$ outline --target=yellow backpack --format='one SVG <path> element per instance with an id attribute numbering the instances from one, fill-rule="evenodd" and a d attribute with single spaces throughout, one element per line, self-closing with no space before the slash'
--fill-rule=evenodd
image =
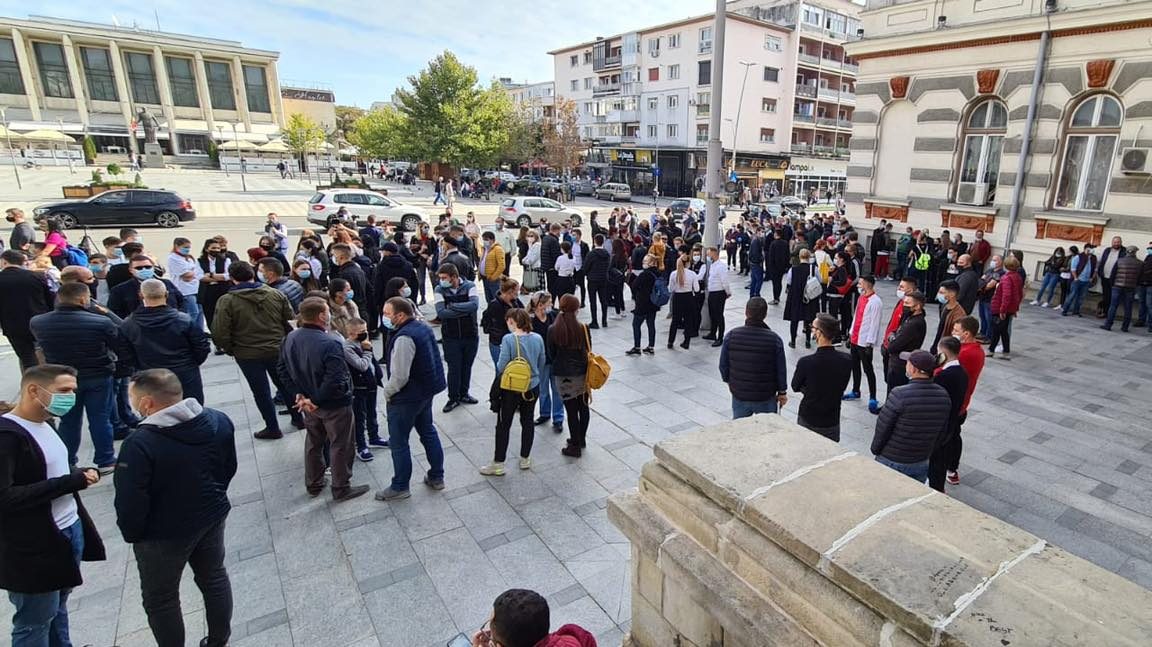
<path id="1" fill-rule="evenodd" d="M 531 388 L 532 372 L 531 364 L 522 356 L 519 343 L 518 336 L 512 334 L 516 347 L 516 357 L 510 360 L 501 374 L 500 383 L 500 388 L 523 394 L 529 392 Z"/>
<path id="2" fill-rule="evenodd" d="M 586 376 L 585 381 L 588 389 L 595 390 L 604 386 L 610 376 L 611 366 L 603 356 L 593 353 L 591 349 L 590 334 L 586 325 L 584 329 L 586 336 L 588 350 Z"/>

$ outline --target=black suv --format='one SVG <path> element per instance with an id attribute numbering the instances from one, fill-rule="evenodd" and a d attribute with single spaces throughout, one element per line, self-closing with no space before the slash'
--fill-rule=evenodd
<path id="1" fill-rule="evenodd" d="M 171 191 L 144 189 L 125 189 L 108 191 L 83 200 L 62 201 L 39 206 L 33 210 L 34 220 L 38 222 L 49 217 L 58 218 L 65 229 L 80 226 L 121 225 L 144 225 L 153 224 L 166 228 L 179 227 L 181 223 L 194 220 L 196 215 L 190 201 Z"/>

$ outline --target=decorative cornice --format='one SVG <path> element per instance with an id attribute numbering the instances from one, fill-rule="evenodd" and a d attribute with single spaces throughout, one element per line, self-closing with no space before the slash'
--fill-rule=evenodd
<path id="1" fill-rule="evenodd" d="M 892 98 L 897 99 L 901 99 L 906 97 L 909 84 L 910 77 L 906 75 L 901 76 L 896 76 L 889 79 L 889 85 L 891 92 Z"/>
<path id="2" fill-rule="evenodd" d="M 1115 65 L 1115 59 L 1099 59 L 1086 62 L 1086 70 L 1088 83 L 1088 87 L 1094 89 L 1103 88 L 1107 86 L 1113 69 Z"/>
<path id="3" fill-rule="evenodd" d="M 988 94 L 993 93 L 1000 74 L 1000 69 L 992 68 L 994 69 L 982 69 L 977 71 L 977 80 L 978 92 L 981 94 Z"/>

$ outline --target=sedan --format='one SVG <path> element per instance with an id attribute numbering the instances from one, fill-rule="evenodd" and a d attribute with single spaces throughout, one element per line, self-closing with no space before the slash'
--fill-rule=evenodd
<path id="1" fill-rule="evenodd" d="M 571 221 L 572 225 L 579 226 L 583 221 L 583 215 L 580 211 L 570 208 L 550 199 L 537 197 L 508 197 L 501 202 L 499 213 L 506 221 L 513 221 L 519 227 L 532 225 L 544 221 L 550 224 Z"/>
<path id="2" fill-rule="evenodd" d="M 64 201 L 42 205 L 33 210 L 33 220 L 39 222 L 46 218 L 57 218 L 64 228 L 105 225 L 155 225 L 166 228 L 178 227 L 184 222 L 195 220 L 196 214 L 190 202 L 172 191 L 138 189 L 128 189 L 103 192 L 88 199 Z"/>
<path id="3" fill-rule="evenodd" d="M 683 218 L 690 208 L 702 218 L 706 208 L 706 204 L 705 200 L 697 198 L 678 198 L 669 205 L 672 215 L 676 218 Z"/>

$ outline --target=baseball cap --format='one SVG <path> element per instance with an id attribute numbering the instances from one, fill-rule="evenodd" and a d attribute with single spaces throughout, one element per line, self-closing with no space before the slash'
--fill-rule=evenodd
<path id="1" fill-rule="evenodd" d="M 900 352 L 899 359 L 911 362 L 914 367 L 923 372 L 930 373 L 936 368 L 936 361 L 932 354 L 923 350 L 917 350 L 909 352 Z"/>

